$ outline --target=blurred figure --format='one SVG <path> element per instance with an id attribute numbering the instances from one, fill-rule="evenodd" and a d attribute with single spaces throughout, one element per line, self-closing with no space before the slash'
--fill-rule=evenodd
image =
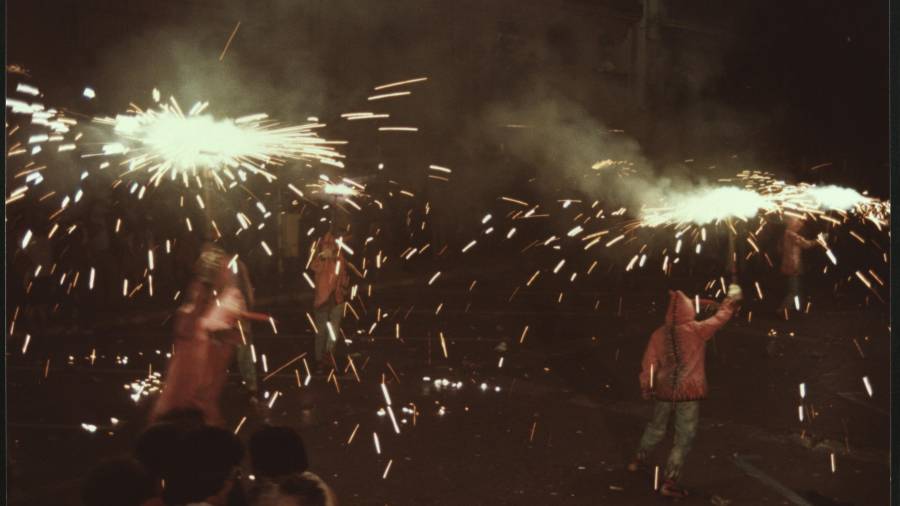
<path id="1" fill-rule="evenodd" d="M 258 403 L 258 386 L 256 365 L 253 360 L 253 353 L 251 349 L 253 345 L 253 336 L 251 320 L 245 317 L 240 320 L 241 340 L 236 349 L 236 354 L 239 370 L 243 383 L 249 394 L 252 403 Z M 255 291 L 246 265 L 242 260 L 237 260 L 237 278 L 238 286 L 247 306 L 247 312 L 255 307 Z"/>
<path id="2" fill-rule="evenodd" d="M 151 422 L 172 409 L 192 407 L 202 411 L 207 423 L 218 426 L 223 423 L 218 404 L 220 393 L 225 384 L 227 368 L 233 357 L 235 346 L 242 342 L 236 321 L 244 314 L 245 303 L 237 284 L 236 277 L 228 267 L 225 252 L 213 244 L 207 244 L 195 266 L 195 276 L 187 291 L 186 301 L 177 312 L 174 325 L 175 349 L 168 366 L 164 388 L 151 414 Z"/>
<path id="3" fill-rule="evenodd" d="M 153 483 L 148 473 L 135 459 L 127 457 L 118 457 L 101 462 L 89 472 L 82 486 L 81 500 L 85 506 L 149 506 L 154 503 L 159 504 L 155 497 Z"/>
<path id="4" fill-rule="evenodd" d="M 252 435 L 250 441 L 250 454 L 253 471 L 256 477 L 256 483 L 249 493 L 250 504 L 257 506 L 280 506 L 335 505 L 336 501 L 333 492 L 318 476 L 308 471 L 308 459 L 303 441 L 297 431 L 289 427 L 275 426 L 266 426 Z"/>
<path id="5" fill-rule="evenodd" d="M 317 332 L 315 340 L 315 357 L 319 371 L 325 369 L 329 364 L 326 360 L 326 354 L 332 354 L 340 334 L 340 328 L 349 281 L 348 269 L 343 259 L 340 249 L 330 229 L 317 243 L 311 268 L 315 275 L 314 318 Z"/>
<path id="6" fill-rule="evenodd" d="M 777 310 L 781 313 L 792 306 L 799 312 L 802 306 L 802 287 L 801 278 L 803 273 L 802 250 L 809 249 L 815 245 L 817 241 L 805 239 L 800 233 L 804 224 L 802 220 L 792 217 L 787 217 L 785 231 L 780 244 L 780 248 L 782 253 L 781 272 L 786 278 L 786 296 Z"/>
<path id="7" fill-rule="evenodd" d="M 713 316 L 700 322 L 695 320 L 696 309 L 692 301 L 681 291 L 669 292 L 670 297 L 664 324 L 652 333 L 644 354 L 639 378 L 643 399 L 656 401 L 652 419 L 645 429 L 636 454 L 627 469 L 632 472 L 647 468 L 647 459 L 650 452 L 666 435 L 670 414 L 675 411 L 675 440 L 664 471 L 664 482 L 660 490 L 661 495 L 678 498 L 687 496 L 687 492 L 677 485 L 685 458 L 690 451 L 699 421 L 699 401 L 705 398 L 708 390 L 705 372 L 705 355 L 706 343 L 731 317 L 742 295 L 738 285 L 730 285 L 726 298 Z"/>

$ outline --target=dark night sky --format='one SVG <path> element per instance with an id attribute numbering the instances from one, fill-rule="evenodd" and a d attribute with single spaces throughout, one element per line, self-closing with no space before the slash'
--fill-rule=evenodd
<path id="1" fill-rule="evenodd" d="M 605 126 L 623 129 L 640 144 L 643 155 L 661 165 L 693 157 L 714 162 L 736 153 L 750 165 L 792 172 L 800 180 L 838 182 L 875 190 L 888 179 L 888 43 L 887 2 L 763 0 L 726 2 L 676 0 L 667 2 L 670 26 L 662 28 L 651 108 L 639 109 L 630 100 L 628 31 L 641 15 L 640 1 L 545 1 L 376 2 L 307 0 L 266 2 L 13 0 L 7 3 L 8 61 L 26 66 L 51 103 L 76 105 L 86 112 L 114 113 L 132 100 L 146 102 L 154 84 L 190 101 L 205 97 L 229 114 L 278 110 L 281 117 L 332 116 L 359 106 L 372 85 L 418 75 L 431 75 L 430 88 L 392 111 L 424 127 L 421 139 L 430 159 L 474 164 L 492 144 L 504 144 L 503 137 L 483 134 L 492 109 L 509 101 L 529 104 L 542 99 L 572 102 Z M 236 20 L 243 24 L 224 64 L 215 61 Z M 86 84 L 98 90 L 97 104 L 86 104 L 78 97 Z M 812 173 L 804 170 L 829 160 L 835 165 Z M 378 145 L 379 153 L 394 153 L 398 146 Z M 514 176 L 499 176 L 492 183 L 507 184 Z"/>

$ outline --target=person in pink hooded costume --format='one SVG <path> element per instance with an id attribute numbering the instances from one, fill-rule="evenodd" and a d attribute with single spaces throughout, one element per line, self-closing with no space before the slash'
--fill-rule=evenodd
<path id="1" fill-rule="evenodd" d="M 171 410 L 181 408 L 197 408 L 203 412 L 206 422 L 212 425 L 221 425 L 223 421 L 218 404 L 220 395 L 225 383 L 227 370 L 236 348 L 241 342 L 237 321 L 245 312 L 245 301 L 238 287 L 236 275 L 228 267 L 228 259 L 224 251 L 212 244 L 206 244 L 195 266 L 195 276 L 187 291 L 185 304 L 178 309 L 175 318 L 174 331 L 175 335 L 174 352 L 169 362 L 163 389 L 151 413 L 151 423 Z"/>
<path id="2" fill-rule="evenodd" d="M 669 292 L 669 301 L 664 324 L 652 333 L 644 354 L 639 379 L 643 398 L 656 400 L 653 417 L 643 433 L 636 456 L 628 466 L 630 472 L 645 468 L 648 454 L 665 436 L 671 411 L 675 411 L 675 438 L 664 473 L 665 480 L 660 491 L 662 495 L 670 497 L 683 497 L 688 494 L 677 486 L 684 460 L 689 452 L 696 433 L 699 417 L 699 401 L 707 397 L 708 389 L 705 371 L 705 356 L 706 344 L 723 325 L 730 319 L 741 296 L 740 287 L 731 284 L 726 298 L 712 317 L 701 321 L 695 320 L 698 313 L 693 301 L 680 291 Z"/>
<path id="3" fill-rule="evenodd" d="M 816 241 L 804 238 L 801 234 L 804 222 L 794 217 L 787 217 L 786 222 L 786 228 L 780 244 L 782 256 L 780 271 L 786 278 L 786 292 L 784 300 L 779 308 L 779 313 L 792 306 L 799 310 L 796 306 L 802 303 L 802 288 L 801 279 L 803 272 L 802 251 L 810 248 L 816 245 Z"/>
<path id="4" fill-rule="evenodd" d="M 327 363 L 325 359 L 327 353 L 332 353 L 340 333 L 340 328 L 349 281 L 348 267 L 341 254 L 341 250 L 332 233 L 328 232 L 321 238 L 316 246 L 315 257 L 311 264 L 311 268 L 315 275 L 314 318 L 317 332 L 315 340 L 315 356 L 320 368 L 324 368 Z"/>

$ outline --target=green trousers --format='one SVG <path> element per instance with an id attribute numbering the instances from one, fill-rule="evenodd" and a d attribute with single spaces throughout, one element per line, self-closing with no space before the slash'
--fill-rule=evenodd
<path id="1" fill-rule="evenodd" d="M 674 443 L 669 455 L 665 470 L 665 479 L 677 481 L 680 476 L 685 459 L 691 448 L 697 430 L 699 419 L 699 401 L 672 402 L 668 401 L 656 401 L 652 420 L 647 425 L 639 444 L 638 455 L 641 459 L 646 459 L 649 453 L 666 435 L 670 414 L 675 411 L 675 430 Z"/>

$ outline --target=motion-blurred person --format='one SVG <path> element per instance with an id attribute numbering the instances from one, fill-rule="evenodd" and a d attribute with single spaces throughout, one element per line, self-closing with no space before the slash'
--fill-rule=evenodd
<path id="1" fill-rule="evenodd" d="M 792 307 L 799 311 L 802 307 L 803 296 L 802 291 L 802 279 L 803 272 L 802 251 L 814 247 L 817 241 L 804 238 L 800 233 L 804 224 L 802 220 L 789 216 L 786 220 L 786 227 L 779 246 L 782 252 L 781 271 L 786 280 L 786 294 L 778 310 L 782 314 L 787 310 Z"/>
<path id="2" fill-rule="evenodd" d="M 665 467 L 663 484 L 660 490 L 661 495 L 678 498 L 687 496 L 687 491 L 677 485 L 685 459 L 690 450 L 698 427 L 700 401 L 706 397 L 708 389 L 705 373 L 705 357 L 706 343 L 731 317 L 742 295 L 739 285 L 730 285 L 726 298 L 712 317 L 699 321 L 695 319 L 696 309 L 693 302 L 681 291 L 669 292 L 670 297 L 664 324 L 652 333 L 644 354 L 639 378 L 643 398 L 656 400 L 652 421 L 647 425 L 634 458 L 628 466 L 629 471 L 636 471 L 647 468 L 647 459 L 650 452 L 666 435 L 670 414 L 675 411 L 675 432 L 674 443 Z"/>
<path id="3" fill-rule="evenodd" d="M 237 284 L 236 277 L 227 265 L 228 259 L 223 250 L 212 244 L 207 244 L 195 266 L 195 276 L 188 289 L 185 304 L 180 307 L 175 317 L 175 349 L 169 364 L 163 390 L 151 414 L 151 422 L 161 415 L 175 408 L 194 407 L 202 411 L 208 424 L 216 425 L 223 423 L 218 404 L 219 396 L 225 383 L 227 367 L 232 360 L 235 346 L 241 342 L 237 322 L 244 312 L 245 303 Z"/>
<path id="4" fill-rule="evenodd" d="M 340 248 L 330 229 L 316 244 L 315 255 L 310 267 L 315 275 L 314 318 L 317 332 L 315 340 L 315 358 L 317 362 L 317 367 L 320 371 L 331 365 L 326 360 L 326 354 L 332 354 L 340 335 L 340 327 L 347 295 L 347 290 L 349 282 L 348 268 L 343 259 Z"/>
<path id="5" fill-rule="evenodd" d="M 236 356 L 239 370 L 243 384 L 249 394 L 251 403 L 255 405 L 259 404 L 258 393 L 258 381 L 256 365 L 253 359 L 253 340 L 252 321 L 246 313 L 239 321 L 241 338 L 236 349 Z M 239 259 L 236 262 L 238 287 L 246 303 L 247 309 L 249 311 L 255 306 L 255 290 L 250 278 L 249 269 L 243 261 Z"/>

